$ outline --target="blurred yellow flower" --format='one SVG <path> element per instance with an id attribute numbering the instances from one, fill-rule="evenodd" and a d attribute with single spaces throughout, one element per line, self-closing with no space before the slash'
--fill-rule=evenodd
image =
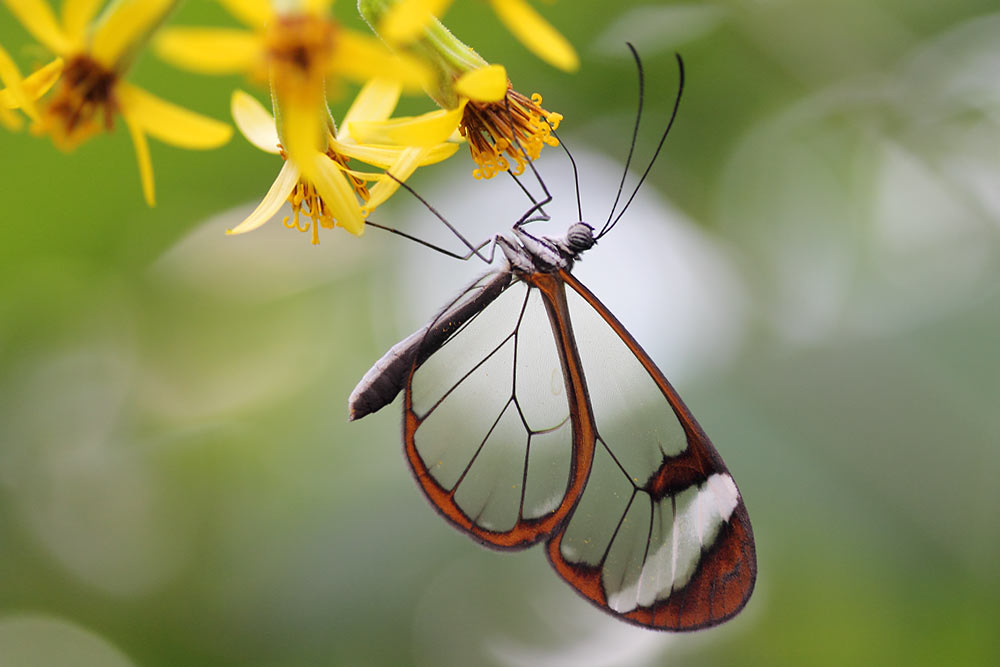
<path id="1" fill-rule="evenodd" d="M 340 171 L 330 159 L 328 138 L 337 134 L 326 103 L 327 85 L 337 85 L 337 76 L 364 82 L 376 76 L 394 79 L 402 85 L 418 89 L 428 82 L 429 74 L 423 64 L 411 57 L 393 55 L 378 40 L 343 28 L 329 16 L 330 0 L 302 0 L 282 3 L 282 11 L 275 10 L 267 0 L 220 0 L 227 9 L 251 30 L 207 28 L 166 28 L 157 40 L 155 48 L 160 56 L 176 65 L 207 73 L 242 72 L 270 84 L 279 140 L 285 155 L 299 172 L 293 182 L 301 175 L 327 207 L 332 208 L 339 225 L 358 235 L 363 231 L 363 217 L 350 202 L 355 201 Z"/>
<path id="2" fill-rule="evenodd" d="M 218 0 L 234 17 L 248 28 L 172 26 L 163 28 L 154 41 L 154 49 L 161 58 L 179 67 L 206 74 L 246 74 L 259 83 L 273 85 L 287 75 L 304 76 L 311 81 L 340 77 L 362 83 L 376 76 L 395 78 L 411 89 L 418 90 L 426 83 L 428 71 L 413 58 L 394 56 L 378 39 L 341 27 L 328 13 L 333 0 L 301 0 L 274 4 L 281 7 L 280 12 L 267 0 Z"/>
<path id="3" fill-rule="evenodd" d="M 523 45 L 544 61 L 563 70 L 572 72 L 579 68 L 579 60 L 575 50 L 567 39 L 548 22 L 525 0 L 490 0 L 490 4 L 498 18 Z M 453 0 L 363 0 L 361 1 L 389 5 L 376 26 L 376 31 L 391 43 L 404 44 L 417 38 L 424 27 L 435 17 L 442 16 Z"/>
<path id="4" fill-rule="evenodd" d="M 176 0 L 122 0 L 116 3 L 96 21 L 94 16 L 103 3 L 95 0 L 65 0 L 59 20 L 45 0 L 3 0 L 9 9 L 35 38 L 59 57 L 24 80 L 11 61 L 0 66 L 6 89 L 0 92 L 0 106 L 20 109 L 34 121 L 33 130 L 51 135 L 54 144 L 63 150 L 70 150 L 100 130 L 113 130 L 115 115 L 121 115 L 131 136 L 136 152 L 144 197 L 150 206 L 155 205 L 155 190 L 147 134 L 174 146 L 192 149 L 216 148 L 229 140 L 232 131 L 229 125 L 176 106 L 122 80 L 138 53 L 161 22 L 176 4 Z M 58 87 L 49 100 L 37 110 L 33 103 L 58 82 Z"/>
<path id="5" fill-rule="evenodd" d="M 257 229 L 273 217 L 286 200 L 292 205 L 293 215 L 284 219 L 285 227 L 311 233 L 312 244 L 319 244 L 319 229 L 339 226 L 356 235 L 363 234 L 364 220 L 371 211 L 388 199 L 417 168 L 444 160 L 455 152 L 457 144 L 439 142 L 421 146 L 400 146 L 388 144 L 359 143 L 351 134 L 350 129 L 356 122 L 387 119 L 397 103 L 400 93 L 400 83 L 384 79 L 373 79 L 364 86 L 346 114 L 340 131 L 335 134 L 331 126 L 326 129 L 327 149 L 310 157 L 314 174 L 319 174 L 319 180 L 305 174 L 299 163 L 283 149 L 274 119 L 254 97 L 237 90 L 232 97 L 232 113 L 237 126 L 250 142 L 262 150 L 283 156 L 285 161 L 276 179 L 260 204 L 247 218 L 227 233 L 240 234 Z M 351 158 L 383 169 L 386 173 L 367 173 L 348 169 Z M 369 189 L 366 182 L 377 183 Z"/>

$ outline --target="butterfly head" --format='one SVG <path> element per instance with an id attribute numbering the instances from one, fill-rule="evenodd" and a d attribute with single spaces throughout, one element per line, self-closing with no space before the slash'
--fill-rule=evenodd
<path id="1" fill-rule="evenodd" d="M 575 256 L 591 248 L 596 244 L 596 240 L 593 227 L 587 223 L 583 222 L 578 222 L 569 227 L 563 243 L 564 249 L 573 256 Z"/>

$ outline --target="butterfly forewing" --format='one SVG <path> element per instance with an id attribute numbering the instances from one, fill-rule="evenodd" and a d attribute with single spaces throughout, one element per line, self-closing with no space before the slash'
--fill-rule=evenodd
<path id="1" fill-rule="evenodd" d="M 450 336 L 440 348 L 413 371 L 405 393 L 404 424 L 407 456 L 426 495 L 449 520 L 481 541 L 492 546 L 510 548 L 525 547 L 549 535 L 570 511 L 576 497 L 568 498 L 568 490 L 573 487 L 577 496 L 583 481 L 578 474 L 574 485 L 573 430 L 559 354 L 545 306 L 537 289 L 517 280 L 489 305 Z"/>
<path id="2" fill-rule="evenodd" d="M 740 610 L 752 591 L 757 568 L 749 522 L 736 486 L 713 447 L 657 367 L 599 301 L 567 272 L 559 273 L 573 288 L 567 299 L 591 402 L 596 444 L 593 466 L 585 491 L 567 524 L 551 538 L 547 552 L 554 567 L 567 581 L 595 603 L 633 623 L 668 629 L 694 629 L 720 623 Z"/>

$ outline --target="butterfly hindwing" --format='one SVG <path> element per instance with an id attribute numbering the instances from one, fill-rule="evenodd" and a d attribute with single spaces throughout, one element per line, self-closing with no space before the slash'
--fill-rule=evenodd
<path id="1" fill-rule="evenodd" d="M 588 485 L 567 524 L 552 536 L 546 549 L 552 565 L 566 581 L 594 603 L 626 620 L 653 628 L 687 630 L 710 626 L 728 619 L 742 608 L 753 589 L 757 569 L 752 534 L 743 501 L 721 458 L 662 373 L 603 304 L 567 272 L 560 272 L 560 278 L 572 287 L 568 300 L 590 403 L 596 446 Z"/>

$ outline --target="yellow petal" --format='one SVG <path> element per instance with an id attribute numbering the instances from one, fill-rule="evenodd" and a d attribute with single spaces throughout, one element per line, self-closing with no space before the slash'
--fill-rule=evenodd
<path id="1" fill-rule="evenodd" d="M 26 97 L 19 71 L 5 50 L 0 45 L 0 80 L 9 88 L 0 90 L 0 124 L 10 130 L 19 130 L 22 125 L 22 118 L 11 110 L 22 106 L 24 98 Z"/>
<path id="2" fill-rule="evenodd" d="M 567 39 L 563 36 L 524 0 L 490 0 L 495 12 L 508 29 L 526 47 L 544 61 L 566 71 L 576 71 L 579 66 L 579 59 L 574 49 Z"/>
<path id="3" fill-rule="evenodd" d="M 21 128 L 22 122 L 21 118 L 15 113 L 5 107 L 0 106 L 0 125 L 10 130 L 18 130 Z"/>
<path id="4" fill-rule="evenodd" d="M 455 109 L 430 112 L 414 117 L 403 117 L 381 122 L 355 122 L 350 124 L 349 129 L 351 136 L 360 143 L 379 144 L 392 144 L 406 146 L 428 146 L 444 142 L 457 127 L 464 111 L 464 103 Z"/>
<path id="5" fill-rule="evenodd" d="M 262 40 L 252 33 L 241 29 L 226 28 L 170 27 L 161 30 L 154 41 L 154 50 L 160 58 L 176 66 L 204 74 L 224 74 L 250 71 L 262 56 Z"/>
<path id="6" fill-rule="evenodd" d="M 388 42 L 392 44 L 406 44 L 417 38 L 427 24 L 436 16 L 441 16 L 453 0 L 401 0 L 386 10 L 378 24 L 377 33 Z"/>
<path id="7" fill-rule="evenodd" d="M 349 140 L 349 124 L 358 121 L 385 121 L 389 118 L 397 103 L 401 92 L 401 87 L 398 82 L 383 78 L 376 78 L 368 81 L 361 89 L 344 117 L 341 130 L 340 139 L 345 141 Z"/>
<path id="8" fill-rule="evenodd" d="M 117 70 L 120 59 L 133 47 L 140 38 L 154 28 L 174 6 L 174 0 L 121 0 L 97 25 L 93 35 L 90 55 L 96 60 L 110 69 Z"/>
<path id="9" fill-rule="evenodd" d="M 430 70 L 414 57 L 404 54 L 396 55 L 388 51 L 384 44 L 378 40 L 350 30 L 341 30 L 338 34 L 337 44 L 329 65 L 330 70 L 352 80 L 363 82 L 375 77 L 385 77 L 399 82 L 408 90 L 414 91 L 422 89 L 424 85 L 430 81 L 432 76 Z"/>
<path id="10" fill-rule="evenodd" d="M 390 169 L 407 147 L 365 144 L 342 143 L 334 139 L 330 143 L 336 151 L 350 158 L 384 169 Z M 442 161 L 456 152 L 459 146 L 454 143 L 441 143 L 434 146 L 428 146 L 426 151 L 424 151 L 421 166 Z"/>
<path id="11" fill-rule="evenodd" d="M 398 181 L 405 182 L 423 162 L 425 156 L 431 149 L 424 147 L 406 147 L 401 153 L 395 164 L 387 171 L 388 180 L 392 182 Z"/>
<path id="12" fill-rule="evenodd" d="M 387 177 L 379 181 L 370 191 L 370 196 L 365 206 L 365 211 L 369 213 L 386 200 L 399 189 L 401 183 L 410 177 L 423 160 L 425 155 L 430 149 L 426 148 L 408 147 L 401 152 L 396 162 L 387 171 Z"/>
<path id="13" fill-rule="evenodd" d="M 4 110 L 2 117 L 2 123 L 12 129 L 19 129 L 21 125 L 20 117 L 6 110 L 21 108 L 32 118 L 38 120 L 38 115 L 34 107 L 33 100 L 25 89 L 25 82 L 18 68 L 6 50 L 0 45 L 0 80 L 7 87 L 0 92 L 0 105 Z"/>
<path id="14" fill-rule="evenodd" d="M 329 11 L 332 4 L 332 0 L 299 0 L 300 4 L 299 11 L 319 15 L 326 15 Z"/>
<path id="15" fill-rule="evenodd" d="M 317 176 L 313 171 L 314 156 L 322 154 L 320 147 L 325 151 L 326 141 L 321 142 L 321 138 L 325 133 L 323 125 L 322 106 L 315 104 L 308 100 L 279 100 L 280 125 L 279 134 L 283 146 L 290 160 L 296 163 L 308 180 L 312 180 Z"/>
<path id="16" fill-rule="evenodd" d="M 459 94 L 470 99 L 481 102 L 497 102 L 502 100 L 506 95 L 508 88 L 508 79 L 505 68 L 501 65 L 492 64 L 468 71 L 456 80 L 454 87 Z"/>
<path id="17" fill-rule="evenodd" d="M 26 97 L 30 100 L 36 100 L 47 92 L 58 80 L 64 65 L 62 58 L 56 59 L 39 69 L 21 81 L 21 87 Z M 9 90 L 2 90 L 0 94 L 0 107 L 13 108 L 20 108 L 21 104 L 15 101 L 14 94 Z"/>
<path id="18" fill-rule="evenodd" d="M 279 155 L 278 145 L 280 141 L 277 133 L 274 119 L 258 100 L 242 90 L 235 90 L 231 97 L 231 112 L 237 127 L 250 142 L 263 151 Z"/>
<path id="19" fill-rule="evenodd" d="M 0 91 L 0 108 L 20 109 L 34 121 L 38 122 L 40 118 L 37 108 L 34 102 L 47 92 L 58 80 L 62 72 L 64 64 L 62 58 L 56 58 L 26 78 L 22 79 L 17 66 L 2 47 L 0 47 L 0 78 L 8 88 Z M 20 118 L 15 115 L 15 126 L 20 128 Z"/>
<path id="20" fill-rule="evenodd" d="M 64 33 L 68 40 L 73 43 L 75 49 L 83 49 L 88 24 L 93 20 L 97 12 L 104 3 L 104 0 L 64 0 L 61 11 L 62 24 Z"/>
<path id="21" fill-rule="evenodd" d="M 421 160 L 418 166 L 424 166 L 440 162 L 452 156 L 459 148 L 459 143 L 447 142 L 431 147 L 422 153 Z"/>
<path id="22" fill-rule="evenodd" d="M 338 168 L 344 173 L 351 175 L 361 180 L 368 182 L 372 182 L 379 181 L 386 178 L 384 172 L 367 172 L 348 168 L 338 163 L 335 163 Z"/>
<path id="23" fill-rule="evenodd" d="M 265 28 L 275 15 L 269 0 L 219 0 L 226 10 L 245 25 L 255 28 Z"/>
<path id="24" fill-rule="evenodd" d="M 285 202 L 298 182 L 299 176 L 298 170 L 291 162 L 285 161 L 281 170 L 264 198 L 251 214 L 237 226 L 225 233 L 232 235 L 244 233 L 255 230 L 264 224 L 274 216 Z"/>
<path id="25" fill-rule="evenodd" d="M 389 146 L 361 145 L 341 142 L 333 138 L 330 143 L 334 150 L 346 156 L 383 169 L 387 168 L 395 162 L 403 147 Z"/>
<path id="26" fill-rule="evenodd" d="M 122 109 L 122 116 L 131 136 L 136 154 L 144 198 L 147 204 L 151 207 L 155 206 L 155 188 L 152 163 L 147 140 L 140 126 Z"/>
<path id="27" fill-rule="evenodd" d="M 116 93 L 123 113 L 127 112 L 138 126 L 152 136 L 164 142 L 181 148 L 192 149 L 206 149 L 215 148 L 227 142 L 232 134 L 232 128 L 227 124 L 170 103 L 126 82 L 119 82 L 116 87 Z"/>
<path id="28" fill-rule="evenodd" d="M 16 65 L 5 50 L 0 45 L 0 81 L 8 87 L 0 92 L 0 124 L 11 130 L 19 130 L 22 125 L 22 118 L 10 110 L 22 107 L 27 104 L 34 113 L 33 105 L 25 101 L 28 96 L 24 89 L 24 82 Z"/>
<path id="29" fill-rule="evenodd" d="M 66 55 L 72 48 L 72 43 L 62 31 L 51 8 L 45 0 L 4 0 L 6 5 L 24 27 L 36 39 L 55 54 Z"/>
<path id="30" fill-rule="evenodd" d="M 333 161 L 324 154 L 315 153 L 311 171 L 316 175 L 309 179 L 339 225 L 351 233 L 358 236 L 362 235 L 364 230 L 364 219 L 353 188 Z"/>

